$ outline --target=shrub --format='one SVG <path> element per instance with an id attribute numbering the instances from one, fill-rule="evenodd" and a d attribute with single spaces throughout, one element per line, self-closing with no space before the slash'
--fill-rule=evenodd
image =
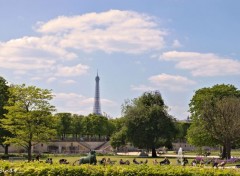
<path id="1" fill-rule="evenodd" d="M 145 165 L 131 165 L 127 166 L 119 165 L 112 165 L 114 166 L 109 165 L 105 166 L 97 165 L 85 165 L 77 166 L 54 164 L 50 165 L 46 163 L 25 163 L 21 162 L 12 163 L 5 161 L 0 161 L 0 176 L 12 175 L 17 176 L 150 176 L 176 176 L 191 176 L 200 175 L 207 176 L 240 175 L 240 170 L 227 168 L 225 169 L 214 169 L 210 167 L 206 168 L 200 167 L 193 167 L 189 166 L 185 167 L 181 166 L 164 166 L 156 165 L 158 166 L 152 165 L 153 166 Z"/>

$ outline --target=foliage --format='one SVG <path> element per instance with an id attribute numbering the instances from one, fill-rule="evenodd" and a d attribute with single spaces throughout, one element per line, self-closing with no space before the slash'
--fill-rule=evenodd
<path id="1" fill-rule="evenodd" d="M 188 141 L 194 145 L 202 146 L 208 144 L 221 144 L 224 148 L 223 153 L 223 157 L 230 157 L 231 148 L 229 149 L 230 146 L 240 139 L 239 134 L 240 132 L 236 131 L 235 125 L 240 124 L 240 114 L 237 106 L 237 102 L 240 96 L 240 92 L 237 88 L 232 85 L 226 85 L 222 84 L 220 85 L 216 85 L 212 87 L 208 88 L 203 88 L 196 91 L 189 105 L 191 114 L 192 124 L 188 132 Z M 226 150 L 228 147 L 228 151 Z"/>
<path id="2" fill-rule="evenodd" d="M 71 133 L 71 124 L 72 122 L 71 113 L 58 113 L 54 115 L 56 116 L 54 117 L 56 117 L 58 121 L 57 125 L 57 129 L 58 135 L 62 136 L 61 137 L 61 139 L 62 139 L 66 138 L 66 135 L 70 133 Z"/>
<path id="3" fill-rule="evenodd" d="M 3 119 L 4 118 L 4 114 L 8 113 L 7 112 L 6 108 L 5 110 L 4 107 L 6 104 L 7 106 L 7 102 L 9 97 L 8 87 L 10 86 L 7 85 L 7 81 L 2 77 L 0 77 L 0 119 Z M 9 144 L 5 144 L 4 142 L 6 141 L 6 137 L 9 137 L 13 135 L 7 130 L 1 127 L 1 123 L 0 125 L 0 145 L 2 145 L 5 149 L 5 154 L 8 154 L 8 148 Z"/>
<path id="4" fill-rule="evenodd" d="M 72 128 L 72 132 L 75 137 L 76 140 L 78 137 L 79 135 L 79 138 L 82 133 L 83 135 L 83 126 L 82 122 L 84 117 L 85 116 L 74 114 L 72 116 L 72 122 L 71 124 Z"/>
<path id="5" fill-rule="evenodd" d="M 167 112 L 167 108 L 165 105 L 160 93 L 156 91 L 154 92 L 146 92 L 140 97 L 135 99 L 130 102 L 126 103 L 123 108 L 123 112 L 126 119 L 126 123 L 127 135 L 128 140 L 136 147 L 148 149 L 152 149 L 152 156 L 155 157 L 156 155 L 156 148 L 159 147 L 169 141 L 175 134 L 175 127 L 173 122 L 174 120 Z"/>
<path id="6" fill-rule="evenodd" d="M 126 127 L 124 127 L 120 129 L 120 131 L 115 132 L 111 137 L 110 142 L 112 147 L 114 148 L 118 148 L 122 146 L 126 145 L 127 137 L 127 131 Z"/>
<path id="7" fill-rule="evenodd" d="M 190 124 L 189 122 L 176 122 L 175 124 L 177 131 L 176 137 L 175 138 L 180 142 L 185 142 L 186 140 L 187 132 L 188 128 L 189 130 Z"/>
<path id="8" fill-rule="evenodd" d="M 208 132 L 205 128 L 203 122 L 199 120 L 193 120 L 191 125 L 188 129 L 187 134 L 187 139 L 188 143 L 193 144 L 193 145 L 202 148 L 200 147 L 207 146 L 216 146 L 218 144 L 217 140 L 214 139 Z"/>
<path id="9" fill-rule="evenodd" d="M 107 117 L 106 117 L 99 115 L 93 114 L 89 114 L 89 116 L 91 123 L 91 132 L 92 134 L 96 134 L 100 137 L 99 138 L 103 135 L 107 135 L 107 129 L 108 121 Z"/>
<path id="10" fill-rule="evenodd" d="M 50 90 L 45 89 L 41 89 L 34 86 L 27 86 L 23 84 L 21 85 L 14 85 L 9 88 L 10 96 L 8 101 L 8 105 L 5 107 L 8 112 L 5 116 L 6 118 L 2 119 L 1 122 L 3 124 L 2 127 L 11 132 L 15 136 L 7 138 L 10 143 L 15 143 L 24 147 L 28 152 L 28 159 L 31 160 L 31 148 L 35 143 L 47 141 L 52 138 L 55 134 L 54 124 L 55 124 L 54 118 L 52 117 L 51 112 L 54 111 L 54 108 L 49 102 L 53 97 Z"/>
<path id="11" fill-rule="evenodd" d="M 156 176 L 170 175 L 187 176 L 185 175 L 192 176 L 198 175 L 209 176 L 218 176 L 227 175 L 231 176 L 240 174 L 240 171 L 235 169 L 219 169 L 196 167 L 191 167 L 185 166 L 187 167 L 177 166 L 163 166 L 133 165 L 128 166 L 116 165 L 112 166 L 88 165 L 75 166 L 55 164 L 51 165 L 44 163 L 12 163 L 4 162 L 0 161 L 0 169 L 1 171 L 0 176 L 6 175 L 23 176 L 47 176 L 45 175 L 52 176 L 82 176 L 80 175 L 89 176 L 145 176 L 149 175 Z"/>

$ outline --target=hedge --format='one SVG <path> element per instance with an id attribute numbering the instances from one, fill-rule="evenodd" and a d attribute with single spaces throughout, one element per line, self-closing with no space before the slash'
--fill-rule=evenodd
<path id="1" fill-rule="evenodd" d="M 185 166 L 187 167 L 179 166 L 164 166 L 156 165 L 158 166 L 151 165 L 153 166 L 143 165 L 131 165 L 127 166 L 117 165 L 110 166 L 90 165 L 85 165 L 77 166 L 54 164 L 50 165 L 45 163 L 10 163 L 6 161 L 0 161 L 0 176 L 13 176 L 11 175 L 18 176 L 184 176 L 195 176 L 199 175 L 212 176 L 223 176 L 240 175 L 240 170 L 233 168 L 229 168 L 221 169 L 223 168 L 216 169 L 209 167 L 199 167 Z"/>

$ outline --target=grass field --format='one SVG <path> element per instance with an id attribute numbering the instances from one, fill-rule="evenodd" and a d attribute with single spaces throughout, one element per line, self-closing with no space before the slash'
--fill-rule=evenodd
<path id="1" fill-rule="evenodd" d="M 153 162 L 154 160 L 158 160 L 156 161 L 159 162 L 163 160 L 165 156 L 163 155 L 157 158 L 153 158 L 149 157 L 145 158 L 141 158 L 137 156 L 123 155 L 124 156 L 115 155 L 113 156 L 97 156 L 97 159 L 98 163 L 96 164 L 99 164 L 99 162 L 102 158 L 106 158 L 106 159 L 110 158 L 110 160 L 115 162 L 115 165 L 119 165 L 120 158 L 121 159 L 124 161 L 128 160 L 129 162 L 130 160 L 130 164 L 133 164 L 133 160 L 134 158 L 139 162 L 143 162 L 143 163 L 147 160 L 148 160 L 147 165 L 154 165 Z M 71 165 L 77 160 L 84 156 L 75 155 L 77 156 L 70 155 L 72 156 L 64 155 L 47 155 L 43 157 L 45 158 L 40 158 L 40 161 L 43 162 L 49 157 L 50 158 L 52 158 L 54 163 L 58 163 L 60 159 L 66 159 L 69 163 Z M 177 162 L 177 154 L 176 157 L 170 156 L 172 157 L 166 157 L 169 159 L 170 163 L 170 165 L 179 165 Z M 190 157 L 188 158 L 189 164 L 187 165 L 191 165 L 192 160 L 196 158 L 194 157 Z M 237 163 L 229 163 L 225 165 L 227 166 L 232 166 L 240 163 L 239 162 Z M 206 159 L 210 160 L 212 158 L 211 156 Z M 13 162 L 17 162 L 19 161 L 15 161 Z M 78 162 L 75 163 L 78 164 Z"/>
<path id="2" fill-rule="evenodd" d="M 144 158 L 140 158 L 137 156 L 125 155 L 119 156 L 121 155 L 114 155 L 98 156 L 97 154 L 97 160 L 99 165 L 99 161 L 103 158 L 107 158 L 106 159 L 110 158 L 111 161 L 115 161 L 115 164 L 118 165 L 121 158 L 124 161 L 128 160 L 132 165 L 133 163 L 133 159 L 136 158 L 138 162 L 145 162 L 147 158 L 148 162 L 147 165 L 153 165 L 153 161 L 156 159 L 159 162 L 163 160 L 165 156 L 166 155 L 161 155 L 157 158 L 150 158 L 152 157 Z M 52 158 L 54 163 L 58 163 L 60 159 L 67 159 L 68 163 L 72 165 L 75 161 L 80 159 L 82 156 L 77 154 L 75 155 L 60 155 L 48 154 L 44 154 L 40 159 L 41 162 L 46 162 L 44 161 L 48 158 Z M 178 165 L 177 160 L 177 156 L 174 151 L 171 151 L 167 152 L 167 157 L 170 161 L 170 164 L 173 165 Z M 184 155 L 187 159 L 188 157 L 189 165 L 195 157 L 197 156 L 195 152 L 184 152 Z M 240 151 L 238 150 L 232 150 L 232 156 L 236 157 L 240 157 Z M 208 158 L 210 159 L 218 155 L 219 151 L 211 151 L 211 155 Z M 240 163 L 228 163 L 227 166 L 231 166 L 233 165 L 240 164 Z M 15 161 L 12 162 L 21 162 L 17 160 Z"/>

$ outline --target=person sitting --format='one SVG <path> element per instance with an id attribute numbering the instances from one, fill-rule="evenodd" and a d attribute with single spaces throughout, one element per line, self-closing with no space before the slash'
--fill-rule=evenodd
<path id="1" fill-rule="evenodd" d="M 36 161 L 39 161 L 40 159 L 40 154 L 36 155 Z"/>
<path id="2" fill-rule="evenodd" d="M 107 164 L 111 164 L 111 165 L 115 163 L 115 161 L 111 161 L 109 157 L 106 162 Z"/>
<path id="3" fill-rule="evenodd" d="M 68 159 L 60 159 L 59 162 L 59 164 L 68 164 L 70 163 L 66 160 Z"/>
<path id="4" fill-rule="evenodd" d="M 214 160 L 212 165 L 213 169 L 214 167 L 218 168 L 218 164 L 217 160 Z"/>
<path id="5" fill-rule="evenodd" d="M 99 162 L 101 165 L 105 165 L 106 163 L 106 158 L 102 158 Z"/>
<path id="6" fill-rule="evenodd" d="M 135 164 L 140 164 L 134 157 L 133 162 Z"/>
<path id="7" fill-rule="evenodd" d="M 165 157 L 163 161 L 160 162 L 160 165 L 169 165 L 170 163 L 169 159 L 168 159 Z"/>
<path id="8" fill-rule="evenodd" d="M 44 162 L 51 164 L 53 164 L 53 162 L 52 158 L 46 158 L 48 159 Z"/>
<path id="9" fill-rule="evenodd" d="M 121 159 L 120 158 L 119 164 L 122 165 L 130 165 L 130 163 L 127 159 L 125 162 Z"/>
<path id="10" fill-rule="evenodd" d="M 126 165 L 130 165 L 130 164 L 129 160 L 126 160 L 125 163 Z"/>
<path id="11" fill-rule="evenodd" d="M 188 161 L 187 158 L 183 158 L 182 164 L 184 167 L 187 163 L 188 165 Z"/>
<path id="12" fill-rule="evenodd" d="M 225 166 L 227 162 L 225 161 L 223 161 L 219 163 L 218 166 L 219 167 L 225 168 L 223 167 Z"/>
<path id="13" fill-rule="evenodd" d="M 124 165 L 125 163 L 121 158 L 119 162 L 120 165 Z"/>
<path id="14" fill-rule="evenodd" d="M 158 163 L 157 159 L 156 158 L 153 162 L 154 165 L 157 165 Z"/>
<path id="15" fill-rule="evenodd" d="M 205 163 L 205 162 L 202 158 L 200 161 L 200 165 L 204 165 Z"/>
<path id="16" fill-rule="evenodd" d="M 197 164 L 196 160 L 194 159 L 191 163 L 192 166 L 196 166 Z"/>

